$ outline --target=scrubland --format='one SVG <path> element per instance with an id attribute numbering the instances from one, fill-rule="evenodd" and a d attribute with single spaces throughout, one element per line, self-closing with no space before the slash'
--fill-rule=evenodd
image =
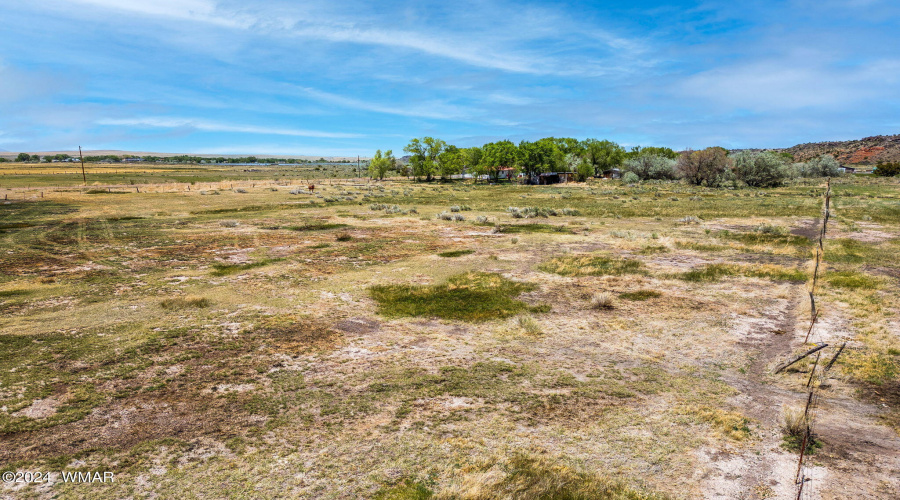
<path id="1" fill-rule="evenodd" d="M 4 484 L 0 495 L 15 498 L 509 498 L 794 498 L 797 450 L 784 416 L 804 404 L 810 364 L 804 361 L 775 376 L 772 368 L 803 349 L 810 318 L 807 290 L 814 240 L 820 228 L 824 180 L 806 179 L 775 189 L 708 189 L 671 182 L 627 184 L 612 179 L 552 186 L 415 183 L 405 179 L 317 181 L 314 195 L 298 173 L 252 178 L 239 171 L 198 171 L 173 183 L 140 169 L 84 187 L 48 172 L 32 177 L 24 166 L 3 165 L 0 172 L 0 299 L 0 469 L 15 471 L 113 471 L 113 484 Z M 900 332 L 897 288 L 900 268 L 900 185 L 895 179 L 835 178 L 815 338 L 828 343 L 849 342 L 820 395 L 810 493 L 816 498 L 897 498 L 900 494 Z"/>

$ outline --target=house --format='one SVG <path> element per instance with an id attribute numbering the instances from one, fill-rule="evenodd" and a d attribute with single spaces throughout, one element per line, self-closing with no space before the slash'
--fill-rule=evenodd
<path id="1" fill-rule="evenodd" d="M 856 168 L 850 166 L 842 165 L 838 168 L 844 173 L 854 173 L 856 170 Z"/>
<path id="2" fill-rule="evenodd" d="M 515 169 L 510 167 L 503 167 L 498 170 L 498 178 L 501 179 L 512 180 L 515 175 Z"/>
<path id="3" fill-rule="evenodd" d="M 617 179 L 621 178 L 622 175 L 620 169 L 616 168 L 615 168 L 603 171 L 602 177 L 604 178 Z"/>

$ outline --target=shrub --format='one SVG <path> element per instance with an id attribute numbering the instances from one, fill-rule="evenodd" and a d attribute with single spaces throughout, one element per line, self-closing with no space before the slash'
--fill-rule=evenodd
<path id="1" fill-rule="evenodd" d="M 636 157 L 627 159 L 624 163 L 625 170 L 633 173 L 643 180 L 649 180 L 653 179 L 662 180 L 668 180 L 677 178 L 677 173 L 675 169 L 676 162 L 668 158 L 654 154 L 644 154 Z"/>
<path id="2" fill-rule="evenodd" d="M 341 233 L 336 236 L 336 241 L 344 242 L 352 240 L 352 236 L 348 233 Z"/>
<path id="3" fill-rule="evenodd" d="M 626 172 L 622 177 L 622 181 L 627 184 L 630 184 L 635 183 L 640 181 L 640 177 L 636 174 L 633 172 Z"/>
<path id="4" fill-rule="evenodd" d="M 698 185 L 705 185 L 711 187 L 718 187 L 723 185 L 731 179 L 731 161 L 727 156 L 727 151 L 719 147 L 712 147 L 699 151 L 687 150 L 679 156 L 676 167 L 678 174 L 691 184 Z"/>
<path id="5" fill-rule="evenodd" d="M 783 157 L 770 152 L 751 152 L 743 151 L 733 157 L 733 170 L 737 179 L 752 187 L 776 187 L 782 185 L 789 176 L 788 168 Z"/>
<path id="6" fill-rule="evenodd" d="M 517 322 L 520 328 L 530 335 L 539 335 L 543 333 L 541 326 L 537 322 L 534 318 L 529 315 L 524 316 L 518 316 Z"/>
<path id="7" fill-rule="evenodd" d="M 677 223 L 688 224 L 699 224 L 703 221 L 699 217 L 691 215 L 692 216 L 686 216 L 676 221 Z"/>
<path id="8" fill-rule="evenodd" d="M 249 192 L 246 189 L 242 188 L 236 188 L 234 191 L 237 193 L 245 194 Z"/>
<path id="9" fill-rule="evenodd" d="M 836 161 L 832 155 L 824 154 L 819 157 L 815 158 L 804 164 L 799 164 L 799 169 L 798 174 L 803 177 L 835 177 L 841 175 L 840 164 Z"/>
<path id="10" fill-rule="evenodd" d="M 883 163 L 879 162 L 876 166 L 874 172 L 875 175 L 886 177 L 891 177 L 895 176 L 900 175 L 900 162 L 888 163 Z"/>

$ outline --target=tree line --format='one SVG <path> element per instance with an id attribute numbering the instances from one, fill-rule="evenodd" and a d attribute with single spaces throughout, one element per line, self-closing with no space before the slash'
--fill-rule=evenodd
<path id="1" fill-rule="evenodd" d="M 379 149 L 369 166 L 369 174 L 374 178 L 382 179 L 391 171 L 413 176 L 418 180 L 447 179 L 456 174 L 467 173 L 480 178 L 485 176 L 497 182 L 506 173 L 523 174 L 527 182 L 533 182 L 541 173 L 572 172 L 581 181 L 613 172 L 616 168 L 626 182 L 682 179 L 688 183 L 713 187 L 742 183 L 754 187 L 772 187 L 781 185 L 790 178 L 836 176 L 841 174 L 840 164 L 828 154 L 804 163 L 794 163 L 792 155 L 785 152 L 764 152 L 742 151 L 732 155 L 724 148 L 716 147 L 678 152 L 666 147 L 633 147 L 629 150 L 610 140 L 562 138 L 552 137 L 517 143 L 505 140 L 467 148 L 460 148 L 433 137 L 413 138 L 403 151 L 410 155 L 407 163 L 398 162 L 390 150 L 383 154 Z"/>

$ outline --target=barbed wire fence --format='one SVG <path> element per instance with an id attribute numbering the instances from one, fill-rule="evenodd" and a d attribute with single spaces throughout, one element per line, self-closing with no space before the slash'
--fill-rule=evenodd
<path id="1" fill-rule="evenodd" d="M 820 310 L 815 302 L 824 262 L 824 244 L 831 212 L 831 179 L 828 178 L 824 197 L 821 228 L 818 235 L 811 279 L 808 290 L 810 302 L 810 323 L 803 343 L 808 346 L 811 342 L 814 346 L 776 367 L 775 374 L 779 373 L 794 364 L 816 354 L 805 385 L 806 394 L 804 411 L 802 416 L 803 434 L 800 444 L 799 456 L 794 477 L 798 500 L 813 498 L 812 477 L 808 451 L 815 446 L 815 424 L 817 420 L 819 409 L 820 392 L 827 379 L 829 372 L 846 346 L 846 342 L 842 343 L 826 363 L 821 363 L 823 354 L 828 347 L 834 347 L 822 341 L 822 334 L 816 327 L 820 314 Z"/>

